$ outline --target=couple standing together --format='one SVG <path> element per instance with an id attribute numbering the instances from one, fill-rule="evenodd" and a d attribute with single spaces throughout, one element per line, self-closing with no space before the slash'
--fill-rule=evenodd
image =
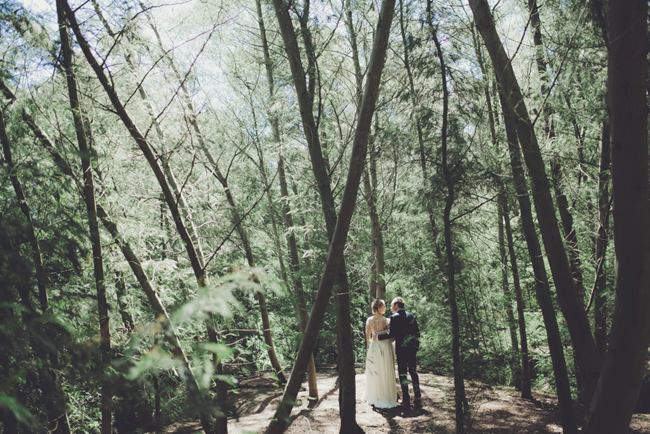
<path id="1" fill-rule="evenodd" d="M 366 366 L 366 384 L 365 399 L 369 404 L 379 408 L 391 408 L 397 406 L 397 388 L 395 382 L 393 347 L 391 343 L 394 339 L 397 359 L 399 378 L 402 391 L 402 405 L 407 406 L 411 403 L 408 390 L 407 371 L 410 375 L 416 404 L 420 401 L 421 395 L 418 375 L 416 371 L 416 355 L 419 348 L 419 330 L 415 316 L 404 310 L 404 300 L 400 297 L 396 297 L 391 304 L 392 315 L 390 319 L 383 317 L 387 307 L 383 300 L 377 300 L 372 304 L 373 316 L 369 317 L 366 323 L 366 336 L 368 347 Z"/>

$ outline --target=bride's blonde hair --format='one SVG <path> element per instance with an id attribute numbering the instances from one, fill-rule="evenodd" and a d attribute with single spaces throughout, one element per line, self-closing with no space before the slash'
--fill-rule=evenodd
<path id="1" fill-rule="evenodd" d="M 372 309 L 373 313 L 376 313 L 381 307 L 385 306 L 385 304 L 384 300 L 380 299 L 376 299 L 372 304 Z"/>

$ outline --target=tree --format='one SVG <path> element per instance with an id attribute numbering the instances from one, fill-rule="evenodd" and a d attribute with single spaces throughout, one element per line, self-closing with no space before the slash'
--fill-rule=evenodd
<path id="1" fill-rule="evenodd" d="M 282 432 L 286 424 L 310 355 L 313 350 L 314 340 L 324 313 L 322 307 L 329 299 L 340 265 L 352 215 L 356 204 L 356 197 L 363 170 L 369 132 L 378 92 L 388 44 L 388 39 L 395 3 L 388 0 L 383 3 L 372 52 L 364 94 L 354 139 L 351 161 L 336 228 L 332 237 L 326 265 L 322 275 L 313 309 L 298 352 L 292 373 L 289 379 L 280 404 L 271 423 L 264 433 L 268 434 Z M 300 71 L 300 66 L 289 56 L 298 94 L 304 94 L 304 76 Z M 295 49 L 295 37 L 291 38 L 292 28 L 285 18 L 279 18 L 285 43 L 294 45 L 287 51 Z M 280 2 L 274 3 L 278 15 L 287 13 Z M 354 433 L 357 429 L 356 422 L 353 426 L 341 427 L 342 432 L 349 430 Z M 310 117 L 311 110 L 300 114 Z"/>
<path id="2" fill-rule="evenodd" d="M 488 49 L 503 97 L 515 116 L 519 141 L 532 183 L 532 194 L 543 240 L 561 308 L 571 335 L 582 380 L 584 402 L 590 402 L 600 368 L 601 362 L 597 352 L 587 316 L 575 285 L 555 215 L 555 209 L 550 192 L 550 187 L 532 123 L 510 61 L 498 37 L 487 2 L 477 0 L 470 3 L 478 29 Z"/>
<path id="3" fill-rule="evenodd" d="M 609 31 L 608 104 L 611 126 L 610 135 L 612 147 L 612 181 L 615 204 L 614 234 L 616 261 L 616 300 L 609 347 L 595 393 L 587 414 L 586 433 L 626 433 L 639 392 L 650 338 L 650 320 L 646 314 L 650 305 L 650 284 L 646 271 L 650 265 L 650 254 L 647 247 L 650 243 L 650 217 L 647 205 L 649 184 L 648 175 L 646 77 L 647 71 L 646 50 L 644 44 L 647 33 L 647 2 L 611 2 L 609 12 Z"/>

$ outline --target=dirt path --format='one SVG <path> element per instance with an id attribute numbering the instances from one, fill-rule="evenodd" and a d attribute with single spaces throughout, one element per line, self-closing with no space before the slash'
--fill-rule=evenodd
<path id="1" fill-rule="evenodd" d="M 470 418 L 466 433 L 471 434 L 527 434 L 562 433 L 556 397 L 533 391 L 534 400 L 522 400 L 514 388 L 492 387 L 466 382 L 468 400 L 471 408 Z M 363 373 L 358 373 L 356 378 L 357 392 L 357 423 L 368 434 L 455 433 L 454 416 L 454 396 L 452 379 L 425 373 L 420 374 L 423 398 L 421 407 L 382 409 L 375 409 L 367 404 L 362 399 L 365 388 L 365 379 Z M 240 418 L 229 421 L 229 434 L 262 433 L 273 416 L 283 390 L 271 387 L 271 381 L 263 376 L 242 380 L 236 402 L 236 411 Z M 320 400 L 309 409 L 306 389 L 301 390 L 297 398 L 298 404 L 292 412 L 292 422 L 286 434 L 338 434 L 339 430 L 337 378 L 335 374 L 318 374 Z M 633 418 L 630 434 L 650 434 L 650 415 L 635 414 Z M 197 422 L 170 426 L 164 433 L 185 434 L 200 432 L 200 426 Z"/>

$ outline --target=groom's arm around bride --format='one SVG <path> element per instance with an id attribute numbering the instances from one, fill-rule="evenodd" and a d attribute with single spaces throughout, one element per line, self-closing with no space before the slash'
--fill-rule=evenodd
<path id="1" fill-rule="evenodd" d="M 375 339 L 383 340 L 394 338 L 400 382 L 403 394 L 402 404 L 407 405 L 410 401 L 408 390 L 407 372 L 409 373 L 412 381 L 414 395 L 417 403 L 420 399 L 421 395 L 419 384 L 419 378 L 416 371 L 416 355 L 419 348 L 419 342 L 420 334 L 416 317 L 404 309 L 404 300 L 400 297 L 396 297 L 391 304 L 392 315 L 390 321 L 389 329 L 387 334 L 376 336 Z"/>

